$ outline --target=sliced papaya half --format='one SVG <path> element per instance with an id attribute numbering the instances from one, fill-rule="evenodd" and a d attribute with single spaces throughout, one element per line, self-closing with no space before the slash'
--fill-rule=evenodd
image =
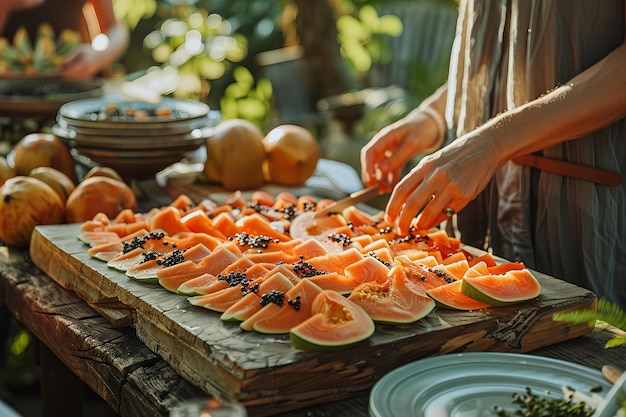
<path id="1" fill-rule="evenodd" d="M 541 292 L 541 285 L 528 269 L 512 270 L 502 275 L 487 275 L 471 277 L 466 277 L 462 280 L 461 291 L 464 294 L 478 301 L 494 306 L 503 306 L 533 299 L 539 296 Z"/>
<path id="2" fill-rule="evenodd" d="M 296 326 L 292 327 L 290 331 L 290 338 L 294 347 L 298 349 L 319 351 L 340 349 L 368 339 L 375 332 L 375 324 L 369 315 L 359 306 L 333 290 L 324 290 L 315 297 L 311 306 L 312 316 Z"/>
<path id="3" fill-rule="evenodd" d="M 395 266 L 389 272 L 389 278 L 384 283 L 373 281 L 362 283 L 353 290 L 348 299 L 362 307 L 376 323 L 412 323 L 424 317 L 435 308 L 435 302 L 425 294 L 414 291 L 410 286 L 404 270 L 399 266 Z"/>
<path id="4" fill-rule="evenodd" d="M 431 297 L 435 302 L 437 306 L 453 310 L 472 311 L 484 309 L 490 307 L 490 305 L 476 300 L 462 293 L 461 290 L 462 281 L 458 280 L 451 283 L 427 290 L 427 295 Z"/>

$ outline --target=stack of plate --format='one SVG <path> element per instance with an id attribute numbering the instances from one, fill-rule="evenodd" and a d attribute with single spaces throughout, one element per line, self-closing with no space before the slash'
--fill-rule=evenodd
<path id="1" fill-rule="evenodd" d="M 156 104 L 139 101 L 128 101 L 116 96 L 104 96 L 99 98 L 73 101 L 65 104 L 59 109 L 52 132 L 66 141 L 82 159 L 87 158 L 94 164 L 113 168 L 126 178 L 148 178 L 170 165 L 181 160 L 188 154 L 198 149 L 211 134 L 213 128 L 220 120 L 219 112 L 211 111 L 207 105 L 199 102 L 169 98 L 165 98 Z"/>

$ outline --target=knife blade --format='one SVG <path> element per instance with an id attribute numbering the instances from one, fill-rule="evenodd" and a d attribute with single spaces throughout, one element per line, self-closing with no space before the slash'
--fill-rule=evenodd
<path id="1" fill-rule="evenodd" d="M 353 205 L 370 200 L 380 194 L 378 186 L 371 186 L 352 193 L 348 196 L 320 210 L 315 212 L 314 218 L 319 218 L 327 215 L 331 213 L 340 212 L 346 208 Z"/>

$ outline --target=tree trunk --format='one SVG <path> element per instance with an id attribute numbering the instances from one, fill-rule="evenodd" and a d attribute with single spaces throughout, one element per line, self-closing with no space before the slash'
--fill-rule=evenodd
<path id="1" fill-rule="evenodd" d="M 312 90 L 316 100 L 350 91 L 358 88 L 357 80 L 350 72 L 340 52 L 340 48 L 337 39 L 337 32 L 334 13 L 328 0 L 293 0 L 298 8 L 295 24 L 300 40 L 300 44 L 304 50 L 304 58 L 310 71 Z"/>

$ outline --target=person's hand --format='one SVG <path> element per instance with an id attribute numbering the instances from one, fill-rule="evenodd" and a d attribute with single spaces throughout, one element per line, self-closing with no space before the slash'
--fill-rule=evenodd
<path id="1" fill-rule="evenodd" d="M 382 129 L 362 148 L 360 153 L 362 177 L 364 184 L 369 186 L 378 184 L 381 192 L 388 192 L 398 183 L 403 168 L 411 158 L 422 152 L 429 152 L 440 146 L 439 130 L 435 121 L 418 108 L 404 118 Z"/>
<path id="2" fill-rule="evenodd" d="M 66 58 L 63 64 L 63 74 L 64 78 L 85 79 L 91 78 L 101 71 L 102 67 L 102 59 L 99 57 L 100 53 L 94 50 L 89 43 L 82 43 L 79 47 Z"/>
<path id="3" fill-rule="evenodd" d="M 492 141 L 475 134 L 471 137 L 463 137 L 436 152 L 421 159 L 417 166 L 399 182 L 392 192 L 386 208 L 385 221 L 395 226 L 398 233 L 404 235 L 408 234 L 412 226 L 419 230 L 428 230 L 446 220 L 452 212 L 445 213 L 447 209 L 452 209 L 455 214 L 463 208 L 481 192 L 502 165 L 502 152 L 489 145 Z M 424 208 L 416 222 L 413 221 L 423 207 Z"/>

